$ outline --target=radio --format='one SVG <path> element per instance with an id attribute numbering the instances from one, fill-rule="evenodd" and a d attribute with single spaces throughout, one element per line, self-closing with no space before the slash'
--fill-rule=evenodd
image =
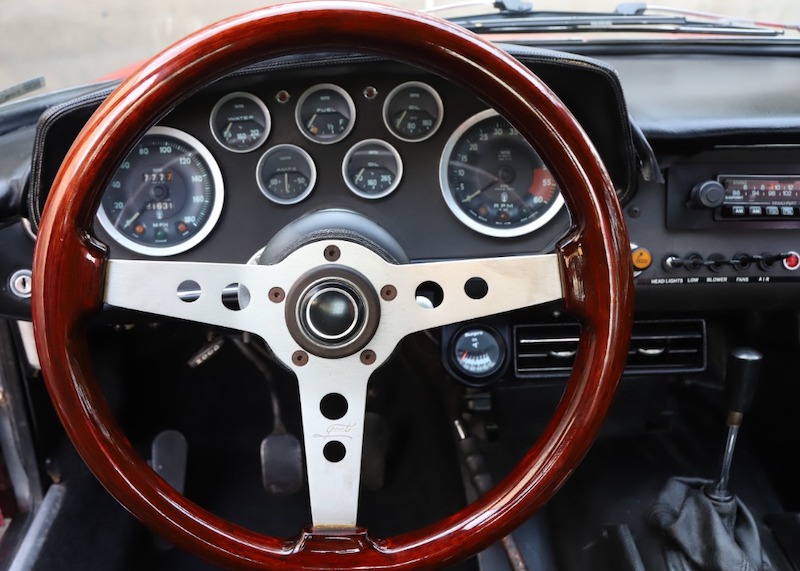
<path id="1" fill-rule="evenodd" d="M 761 221 L 800 220 L 800 176 L 796 175 L 719 175 L 716 180 L 708 180 L 695 185 L 691 191 L 689 200 L 691 207 L 714 209 L 714 218 L 718 220 Z"/>

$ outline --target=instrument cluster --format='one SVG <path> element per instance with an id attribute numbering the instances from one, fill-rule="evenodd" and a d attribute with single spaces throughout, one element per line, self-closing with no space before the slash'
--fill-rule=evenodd
<path id="1" fill-rule="evenodd" d="M 97 218 L 101 225 L 115 242 L 134 252 L 152 256 L 171 256 L 191 249 L 210 235 L 222 214 L 227 190 L 219 162 L 224 154 L 260 155 L 252 176 L 256 187 L 277 209 L 306 201 L 321 183 L 316 163 L 332 145 L 347 145 L 341 165 L 342 182 L 355 198 L 378 202 L 401 189 L 406 167 L 399 146 L 411 144 L 429 145 L 423 152 L 424 157 L 438 157 L 440 195 L 454 217 L 468 228 L 483 235 L 500 239 L 528 234 L 547 224 L 565 204 L 555 181 L 536 151 L 509 122 L 490 109 L 469 116 L 446 136 L 434 137 L 442 127 L 446 109 L 441 96 L 429 83 L 408 80 L 393 87 L 382 102 L 380 119 L 384 128 L 374 130 L 379 136 L 347 141 L 358 121 L 377 121 L 376 117 L 358 117 L 354 96 L 335 83 L 318 83 L 304 90 L 291 107 L 297 132 L 303 137 L 287 137 L 285 133 L 273 133 L 273 118 L 266 101 L 248 90 L 236 90 L 217 99 L 207 118 L 210 146 L 184 130 L 162 126 L 151 127 L 122 163 L 106 189 Z M 287 91 L 277 92 L 275 99 L 284 109 L 292 97 Z M 366 91 L 359 95 L 372 100 L 379 94 Z"/>

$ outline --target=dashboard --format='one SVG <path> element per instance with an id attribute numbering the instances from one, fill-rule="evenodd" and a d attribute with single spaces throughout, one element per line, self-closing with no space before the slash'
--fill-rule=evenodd
<path id="1" fill-rule="evenodd" d="M 550 252 L 570 227 L 570 216 L 548 167 L 511 124 L 456 84 L 407 65 L 357 54 L 335 53 L 282 58 L 243 70 L 205 87 L 177 105 L 140 139 L 111 179 L 98 212 L 95 233 L 115 258 L 264 263 L 280 258 L 288 245 L 337 227 L 384 245 L 386 258 L 400 262 Z M 637 317 L 631 359 L 641 359 L 637 372 L 702 370 L 706 365 L 704 312 L 799 308 L 800 258 L 800 104 L 789 96 L 799 63 L 788 57 L 746 57 L 727 53 L 588 56 L 508 45 L 510 51 L 545 81 L 582 124 L 610 173 L 629 227 L 635 276 Z M 443 361 L 459 379 L 476 386 L 513 368 L 516 379 L 564 375 L 574 352 L 574 323 L 561 319 L 557 307 L 444 328 Z M 13 294 L 14 284 L 24 285 L 38 217 L 61 160 L 84 123 L 114 86 L 52 106 L 22 135 L 34 140 L 28 194 L 30 224 L 2 228 L 4 243 L 17 245 L 0 262 L 9 278 L 0 300 L 1 313 L 27 319 L 30 310 L 26 297 Z M 731 62 L 740 62 L 755 81 L 779 87 L 770 97 L 737 79 Z M 452 356 L 475 344 L 481 347 L 463 364 Z M 545 339 L 549 344 L 541 359 L 525 347 Z M 716 86 L 725 86 L 728 97 L 720 104 Z M 6 149 L 18 144 L 4 136 Z"/>
<path id="2" fill-rule="evenodd" d="M 177 106 L 139 141 L 110 181 L 98 213 L 97 236 L 111 247 L 111 255 L 123 258 L 177 256 L 181 259 L 209 261 L 248 261 L 283 228 L 302 217 L 346 210 L 372 220 L 401 244 L 404 259 L 421 260 L 548 251 L 569 226 L 569 218 L 556 182 L 538 155 L 510 123 L 453 84 L 408 66 L 364 61 L 357 65 L 321 66 L 314 61 L 296 63 L 293 70 L 254 69 L 211 85 Z M 632 162 L 625 112 L 609 73 L 603 85 L 608 106 L 606 112 L 583 104 L 578 111 L 596 124 L 593 130 L 602 152 L 616 168 L 615 177 L 621 193 L 630 193 Z M 50 156 L 67 152 L 59 133 L 78 127 L 98 101 L 59 112 L 40 123 L 41 152 Z M 583 76 L 602 76 L 606 69 L 570 66 L 557 73 L 565 89 Z M 55 172 L 44 164 L 34 171 L 33 194 L 41 200 Z M 542 60 L 538 65 L 556 67 Z M 625 138 L 611 139 L 616 132 Z"/>

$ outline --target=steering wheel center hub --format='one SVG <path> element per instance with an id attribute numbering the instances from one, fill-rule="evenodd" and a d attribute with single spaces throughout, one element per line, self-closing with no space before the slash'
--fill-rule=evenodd
<path id="1" fill-rule="evenodd" d="M 322 282 L 311 288 L 301 300 L 300 307 L 301 324 L 306 334 L 321 343 L 342 343 L 347 341 L 358 331 L 358 327 L 363 321 L 365 310 L 363 300 L 347 283 L 339 280 L 333 280 L 329 282 Z"/>
<path id="2" fill-rule="evenodd" d="M 380 314 L 380 301 L 374 287 L 363 275 L 349 267 L 338 265 L 329 265 L 317 268 L 301 276 L 290 290 L 287 299 L 285 316 L 288 329 L 293 338 L 303 349 L 316 356 L 327 358 L 339 358 L 349 356 L 362 349 L 373 337 L 378 325 Z"/>

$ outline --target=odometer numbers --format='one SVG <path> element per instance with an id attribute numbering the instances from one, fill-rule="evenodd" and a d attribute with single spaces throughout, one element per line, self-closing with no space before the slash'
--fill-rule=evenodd
<path id="1" fill-rule="evenodd" d="M 221 173 L 211 154 L 198 140 L 186 133 L 169 127 L 153 127 L 137 144 L 117 169 L 104 194 L 98 213 L 98 221 L 115 241 L 133 251 L 154 256 L 166 256 L 186 251 L 199 243 L 211 232 L 221 213 L 223 200 L 223 186 Z"/>

